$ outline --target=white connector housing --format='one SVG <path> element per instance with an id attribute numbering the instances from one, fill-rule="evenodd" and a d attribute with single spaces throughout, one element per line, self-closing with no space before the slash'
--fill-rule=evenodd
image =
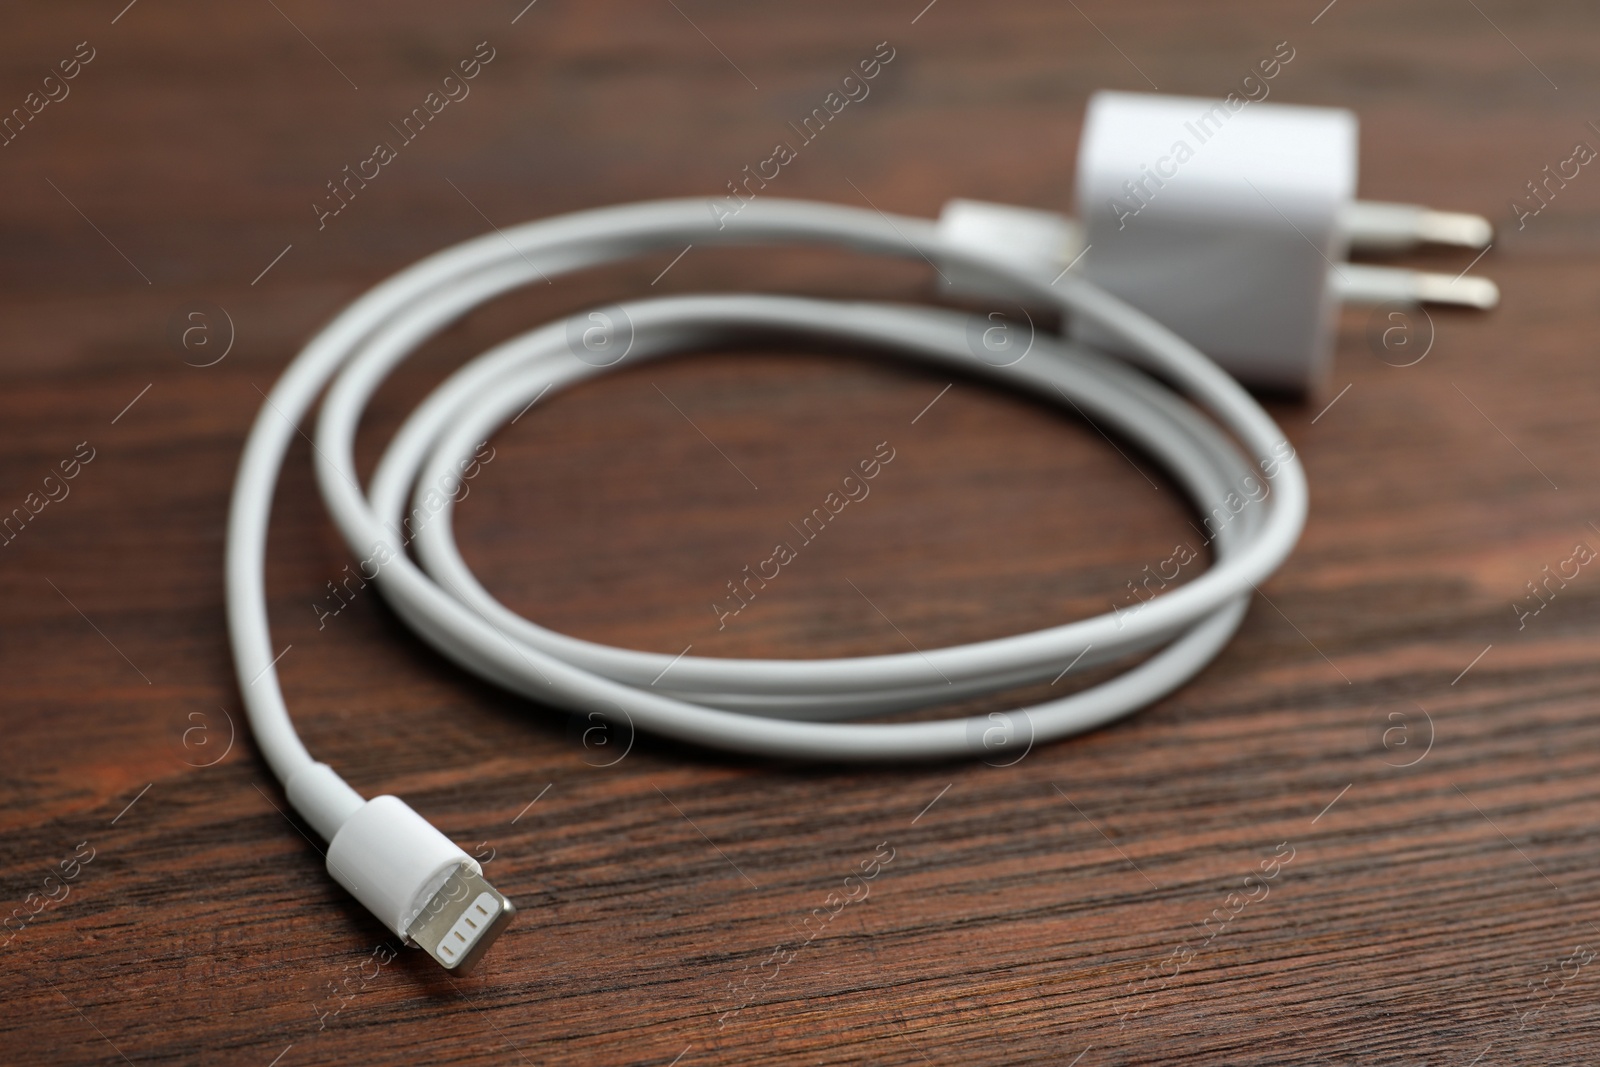
<path id="1" fill-rule="evenodd" d="M 449 971 L 465 971 L 478 961 L 515 915 L 515 906 L 483 879 L 480 864 L 401 800 L 388 794 L 366 801 L 325 763 L 308 763 L 292 773 L 285 786 L 290 803 L 329 843 L 325 863 L 330 874 L 392 932 L 423 949 Z"/>
<path id="2" fill-rule="evenodd" d="M 1088 249 L 1080 268 L 1088 279 L 1158 319 L 1246 383 L 1300 391 L 1314 389 L 1326 375 L 1339 294 L 1329 279 L 1348 251 L 1341 216 L 1354 197 L 1357 183 L 1357 120 L 1347 110 L 1116 92 L 1099 92 L 1090 99 L 1078 159 L 1078 208 Z M 1102 345 L 1109 340 L 1075 323 L 1075 337 Z"/>
<path id="3" fill-rule="evenodd" d="M 977 257 L 1015 268 L 1019 266 L 1042 278 L 1054 280 L 1079 254 L 1084 243 L 1081 225 L 1055 212 L 967 199 L 952 199 L 943 206 L 937 225 L 941 243 L 951 245 Z M 963 263 L 946 258 L 939 269 L 946 292 L 968 296 L 1004 298 L 1011 293 L 989 275 L 972 270 Z"/>
<path id="4" fill-rule="evenodd" d="M 482 870 L 476 861 L 397 797 L 387 795 L 373 798 L 348 817 L 331 840 L 326 857 L 329 873 L 391 930 L 403 938 L 452 873 L 465 864 L 475 874 Z"/>

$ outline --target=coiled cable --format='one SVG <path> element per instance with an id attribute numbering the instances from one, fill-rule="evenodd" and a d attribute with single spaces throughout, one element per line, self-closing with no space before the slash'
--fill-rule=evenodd
<path id="1" fill-rule="evenodd" d="M 382 282 L 350 305 L 311 340 L 272 389 L 249 434 L 232 497 L 227 547 L 227 614 L 238 676 L 253 731 L 274 772 L 286 783 L 313 763 L 290 721 L 277 676 L 265 601 L 264 564 L 272 497 L 288 446 L 324 390 L 315 436 L 315 468 L 321 494 L 350 551 L 377 572 L 376 585 L 398 615 L 443 655 L 499 686 L 568 711 L 626 717 L 638 729 L 709 747 L 767 757 L 840 761 L 899 761 L 986 755 L 990 716 L 873 724 L 843 720 L 941 704 L 1050 679 L 1074 661 L 1085 667 L 1155 651 L 1116 677 L 1063 697 L 1016 709 L 1005 720 L 1036 744 L 1111 722 L 1172 691 L 1201 670 L 1235 633 L 1254 589 L 1289 556 L 1308 507 L 1304 472 L 1279 428 L 1241 386 L 1193 347 L 1140 312 L 1070 274 L 1051 282 L 942 243 L 933 221 L 816 203 L 762 199 L 720 226 L 702 199 L 651 202 L 575 213 L 492 233 L 439 252 Z M 357 477 L 352 444 L 365 406 L 386 376 L 430 337 L 475 307 L 521 285 L 631 257 L 690 245 L 832 244 L 862 252 L 952 264 L 1002 283 L 1025 301 L 1050 304 L 1094 324 L 1157 376 L 1083 345 L 1041 334 L 1023 359 L 1006 367 L 976 358 L 968 340 L 972 316 L 937 307 L 747 295 L 671 296 L 621 305 L 629 339 L 619 366 L 762 335 L 839 342 L 976 374 L 1072 407 L 1141 447 L 1163 464 L 1204 514 L 1217 514 L 1213 565 L 1200 577 L 1123 613 L 1113 612 L 1028 633 L 914 653 L 811 660 L 761 660 L 667 655 L 616 648 L 556 633 L 507 609 L 482 588 L 463 560 L 452 537 L 451 498 L 407 540 L 403 520 L 434 486 L 448 483 L 477 445 L 532 402 L 609 369 L 575 355 L 571 332 L 590 323 L 583 313 L 510 338 L 462 366 L 413 411 L 385 450 L 366 490 Z"/>

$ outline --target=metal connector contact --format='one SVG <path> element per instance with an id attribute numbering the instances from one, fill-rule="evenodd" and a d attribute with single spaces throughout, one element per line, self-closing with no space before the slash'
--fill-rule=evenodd
<path id="1" fill-rule="evenodd" d="M 513 904 L 467 864 L 462 864 L 447 879 L 406 929 L 407 937 L 448 970 L 460 973 L 473 967 L 509 924 L 516 910 Z"/>

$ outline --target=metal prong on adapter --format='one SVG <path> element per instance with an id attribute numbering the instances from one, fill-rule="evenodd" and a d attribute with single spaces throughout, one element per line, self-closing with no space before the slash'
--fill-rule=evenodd
<path id="1" fill-rule="evenodd" d="M 1481 216 L 1468 213 L 1435 211 L 1430 209 L 1423 211 L 1417 225 L 1417 232 L 1423 242 L 1475 249 L 1485 249 L 1493 240 L 1493 227 L 1489 220 Z"/>
<path id="2" fill-rule="evenodd" d="M 1485 217 L 1466 213 L 1438 211 L 1417 205 L 1364 201 L 1355 201 L 1345 206 L 1340 216 L 1340 224 L 1353 252 L 1399 253 L 1427 243 L 1475 249 L 1487 248 L 1493 238 L 1493 226 Z"/>
<path id="3" fill-rule="evenodd" d="M 509 924 L 517 909 L 468 864 L 462 863 L 448 878 L 407 928 L 407 936 L 446 969 L 458 973 L 465 972 L 477 962 Z"/>
<path id="4" fill-rule="evenodd" d="M 1347 263 L 1339 266 L 1331 273 L 1331 279 L 1343 301 L 1354 304 L 1377 305 L 1392 301 L 1442 304 L 1486 310 L 1495 307 L 1499 300 L 1499 287 L 1489 279 L 1464 274 L 1456 276 L 1398 268 L 1380 267 Z"/>
<path id="5" fill-rule="evenodd" d="M 1492 280 L 1481 277 L 1462 275 L 1454 277 L 1436 273 L 1418 272 L 1415 282 L 1416 293 L 1420 302 L 1453 305 L 1485 310 L 1495 307 L 1499 301 L 1499 288 Z"/>

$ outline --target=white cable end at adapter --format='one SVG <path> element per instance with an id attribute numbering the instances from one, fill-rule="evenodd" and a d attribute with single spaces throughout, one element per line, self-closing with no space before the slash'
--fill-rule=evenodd
<path id="1" fill-rule="evenodd" d="M 937 223 L 941 242 L 1003 265 L 1020 266 L 1035 276 L 1056 279 L 1079 255 L 1083 247 L 1083 229 L 1077 222 L 1056 212 L 966 199 L 947 200 Z M 948 258 L 941 264 L 940 273 L 945 293 L 975 297 L 1005 298 L 1009 291 L 990 276 L 973 270 L 963 263 Z"/>
<path id="2" fill-rule="evenodd" d="M 326 856 L 328 872 L 393 932 L 421 948 L 448 970 L 462 972 L 478 961 L 515 915 L 514 905 L 483 878 L 480 864 L 397 797 L 385 795 L 365 801 L 325 764 L 314 763 L 294 775 L 286 788 L 292 805 L 330 842 Z"/>

